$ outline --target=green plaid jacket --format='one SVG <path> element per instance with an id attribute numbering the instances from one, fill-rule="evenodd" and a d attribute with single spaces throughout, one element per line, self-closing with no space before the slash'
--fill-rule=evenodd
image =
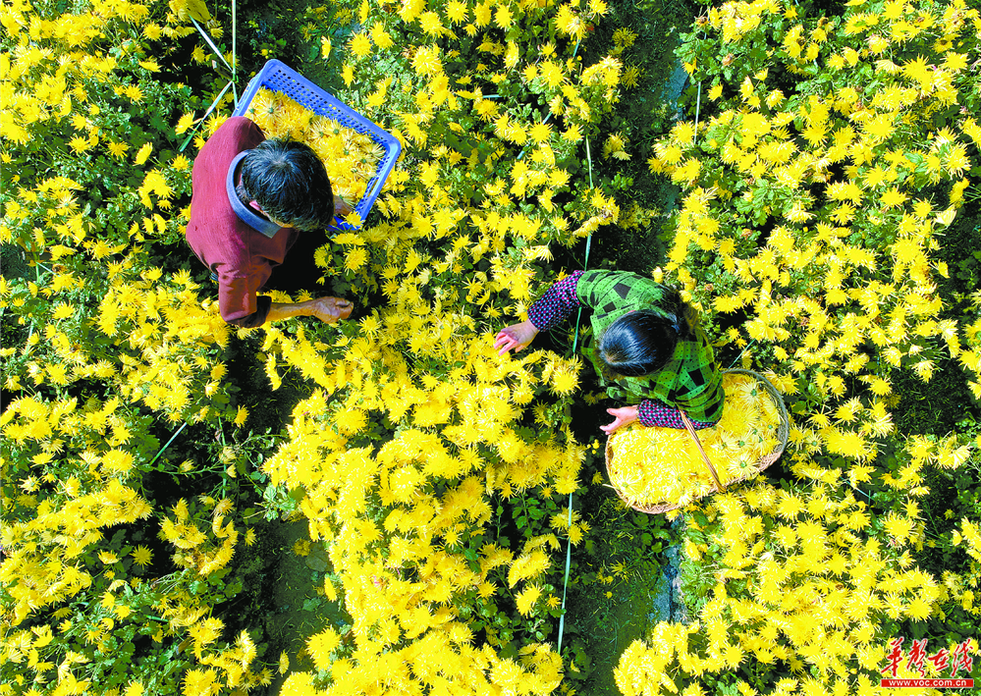
<path id="1" fill-rule="evenodd" d="M 585 272 L 578 280 L 576 294 L 580 302 L 593 310 L 591 318 L 593 341 L 586 351 L 610 397 L 636 403 L 643 399 L 656 399 L 682 410 L 693 420 L 714 422 L 720 419 L 725 396 L 721 385 L 722 375 L 715 362 L 712 348 L 702 329 L 697 326 L 695 339 L 679 339 L 673 355 L 662 370 L 644 377 L 629 377 L 610 375 L 599 358 L 598 342 L 604 331 L 617 319 L 632 310 L 648 309 L 672 320 L 674 316 L 661 308 L 666 287 L 630 272 L 595 270 Z"/>

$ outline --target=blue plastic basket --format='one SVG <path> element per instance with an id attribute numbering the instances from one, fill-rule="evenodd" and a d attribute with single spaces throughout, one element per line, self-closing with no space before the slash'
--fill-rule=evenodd
<path id="1" fill-rule="evenodd" d="M 376 175 L 369 181 L 365 195 L 354 208 L 363 222 L 366 219 L 385 181 L 395 165 L 401 152 L 401 144 L 396 138 L 342 102 L 278 60 L 269 60 L 250 82 L 232 116 L 245 116 L 257 92 L 262 87 L 282 93 L 314 113 L 331 119 L 361 134 L 367 135 L 386 152 L 380 163 Z M 358 229 L 343 220 L 336 225 L 331 225 L 329 229 L 338 230 L 353 230 Z"/>

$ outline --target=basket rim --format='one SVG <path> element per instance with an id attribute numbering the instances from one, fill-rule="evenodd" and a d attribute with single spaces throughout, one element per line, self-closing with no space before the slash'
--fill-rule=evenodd
<path id="1" fill-rule="evenodd" d="M 751 472 L 726 482 L 726 489 L 755 477 L 778 460 L 786 448 L 789 437 L 789 416 L 781 394 L 765 376 L 755 371 L 743 368 L 731 368 L 720 371 L 723 373 L 744 374 L 753 377 L 759 381 L 764 389 L 773 399 L 778 409 L 779 419 L 777 426 L 778 443 L 771 452 L 762 456 L 756 468 Z M 607 436 L 605 451 L 605 467 L 611 486 L 623 503 L 634 510 L 648 514 L 661 514 L 684 507 L 718 492 L 718 488 L 713 482 L 706 491 L 695 496 L 685 504 L 665 502 L 645 505 L 628 499 L 613 483 L 610 473 L 610 463 L 612 456 L 612 434 Z"/>
<path id="2" fill-rule="evenodd" d="M 288 94 L 265 84 L 270 75 L 281 74 L 321 98 L 334 109 L 358 121 L 375 140 L 386 149 L 386 156 L 380 161 L 378 170 L 370 181 L 374 181 L 354 208 L 363 222 L 367 217 L 380 193 L 385 182 L 395 167 L 401 155 L 402 145 L 398 138 L 302 75 L 283 62 L 277 59 L 269 59 L 251 79 L 231 115 L 246 117 L 249 108 L 260 88 L 272 89 L 297 101 Z M 353 231 L 360 229 L 340 219 L 336 224 L 329 225 L 327 229 L 334 232 Z M 319 114 L 329 118 L 336 120 L 331 114 Z"/>

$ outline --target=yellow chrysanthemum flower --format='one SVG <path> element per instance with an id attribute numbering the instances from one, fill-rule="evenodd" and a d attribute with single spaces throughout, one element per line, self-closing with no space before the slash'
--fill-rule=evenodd
<path id="1" fill-rule="evenodd" d="M 152 551 L 147 547 L 142 545 L 135 548 L 131 554 L 135 563 L 141 567 L 146 567 L 152 560 Z"/>
<path id="2" fill-rule="evenodd" d="M 526 588 L 516 596 L 516 602 L 518 611 L 522 616 L 526 616 L 530 615 L 534 607 L 541 595 L 542 591 L 541 586 L 533 585 Z"/>

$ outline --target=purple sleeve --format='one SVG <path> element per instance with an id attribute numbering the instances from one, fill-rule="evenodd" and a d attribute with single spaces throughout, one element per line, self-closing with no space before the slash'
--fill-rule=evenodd
<path id="1" fill-rule="evenodd" d="M 646 427 L 664 427 L 680 429 L 686 428 L 677 408 L 671 407 L 660 401 L 647 399 L 640 402 L 638 420 Z M 717 423 L 691 420 L 694 429 L 698 430 L 713 427 Z"/>
<path id="2" fill-rule="evenodd" d="M 576 286 L 584 271 L 575 271 L 567 277 L 554 283 L 528 310 L 528 320 L 541 331 L 553 329 L 570 316 L 572 312 L 580 306 L 576 293 Z"/>

